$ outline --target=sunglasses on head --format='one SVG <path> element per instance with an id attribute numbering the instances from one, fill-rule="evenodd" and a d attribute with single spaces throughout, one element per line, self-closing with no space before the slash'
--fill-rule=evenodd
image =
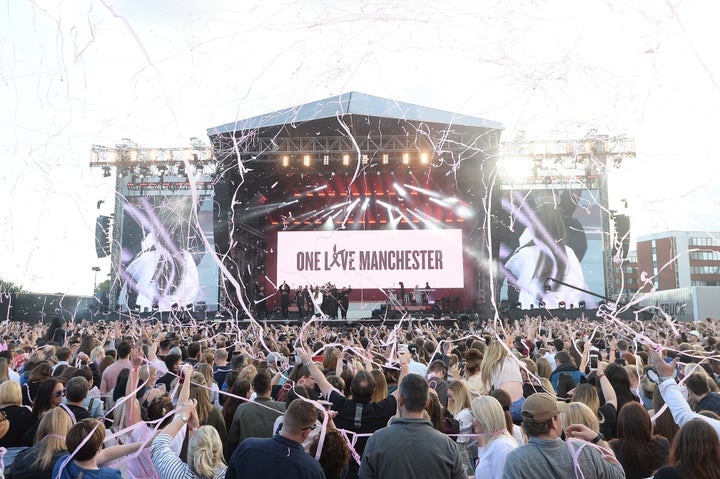
<path id="1" fill-rule="evenodd" d="M 63 390 L 56 391 L 54 394 L 56 398 L 59 398 L 65 395 L 65 389 L 61 389 Z"/>

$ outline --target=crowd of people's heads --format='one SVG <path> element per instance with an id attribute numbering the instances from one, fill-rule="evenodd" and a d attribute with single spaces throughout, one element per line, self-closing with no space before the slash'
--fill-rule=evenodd
<path id="1" fill-rule="evenodd" d="M 23 446 L 37 447 L 45 469 L 58 451 L 76 451 L 75 460 L 83 461 L 96 456 L 113 421 L 128 421 L 126 404 L 129 391 L 137 404 L 139 420 L 158 430 L 171 426 L 183 383 L 182 365 L 192 364 L 187 395 L 199 424 L 182 456 L 189 466 L 206 477 L 231 458 L 226 439 L 242 405 L 260 397 L 280 402 L 288 410 L 281 428 L 290 436 L 302 439 L 322 414 L 315 402 L 321 389 L 314 367 L 323 372 L 325 381 L 336 391 L 360 405 L 377 404 L 397 390 L 398 411 L 425 416 L 437 431 L 457 434 L 470 418 L 475 460 L 496 440 L 510 438 L 519 445 L 529 437 L 565 437 L 568 425 L 579 425 L 607 439 L 621 461 L 638 468 L 651 462 L 650 443 L 660 437 L 667 439 L 667 454 L 663 463 L 688 472 L 719 454 L 716 431 L 700 418 L 678 425 L 652 377 L 654 349 L 663 351 L 665 359 L 683 364 L 679 375 L 693 409 L 718 390 L 720 344 L 715 320 L 686 325 L 663 320 L 651 323 L 613 319 L 605 322 L 528 318 L 516 322 L 478 321 L 462 324 L 403 322 L 398 325 L 285 325 L 273 327 L 256 324 L 244 330 L 234 323 L 182 324 L 144 323 L 136 318 L 116 324 L 53 321 L 46 327 L 7 322 L 0 359 L 0 407 L 18 406 L 28 408 L 27 440 L 20 439 Z M 345 437 L 336 431 L 328 431 L 326 449 L 339 448 Z M 414 374 L 401 374 L 400 346 L 407 346 L 409 367 Z M 312 366 L 299 360 L 298 348 L 310 350 L 316 359 Z M 100 416 L 85 419 L 81 410 L 100 405 Z M 343 465 L 323 456 L 324 466 L 334 471 Z M 198 463 L 201 450 L 212 458 Z M 227 431 L 221 433 L 213 421 L 222 422 Z M 711 417 L 720 411 L 696 410 Z M 139 368 L 127 365 L 140 356 Z M 596 356 L 594 367 L 589 356 Z"/>

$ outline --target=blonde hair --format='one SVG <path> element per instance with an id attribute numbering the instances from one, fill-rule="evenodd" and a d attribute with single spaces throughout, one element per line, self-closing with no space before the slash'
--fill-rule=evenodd
<path id="1" fill-rule="evenodd" d="M 581 402 L 573 402 L 568 405 L 569 408 L 567 412 L 561 414 L 564 427 L 574 424 L 582 424 L 586 426 L 596 433 L 599 433 L 599 424 L 597 416 L 588 406 Z"/>
<path id="2" fill-rule="evenodd" d="M 100 362 L 106 355 L 105 348 L 101 345 L 92 349 L 90 355 L 91 361 L 98 362 Z"/>
<path id="3" fill-rule="evenodd" d="M 0 358 L 0 383 L 3 383 L 9 380 L 9 363 L 7 359 L 5 358 Z"/>
<path id="4" fill-rule="evenodd" d="M 54 452 L 66 450 L 66 444 L 65 437 L 73 425 L 69 415 L 64 409 L 58 407 L 51 409 L 42 416 L 34 439 L 38 449 L 37 457 L 33 464 L 39 469 L 44 470 L 50 468 Z M 60 437 L 48 437 L 48 435 L 56 435 Z"/>
<path id="5" fill-rule="evenodd" d="M 139 377 L 140 381 L 144 382 L 148 380 L 151 376 L 157 372 L 157 369 L 153 366 L 149 364 L 147 364 L 142 366 L 139 370 Z M 154 385 L 150 384 L 148 386 L 152 387 Z"/>
<path id="6" fill-rule="evenodd" d="M 472 400 L 471 408 L 475 420 L 476 432 L 483 435 L 484 439 L 484 445 L 487 446 L 500 437 L 505 436 L 514 439 L 506 429 L 506 421 L 505 414 L 499 402 L 493 396 L 480 396 Z"/>
<path id="7" fill-rule="evenodd" d="M 497 340 L 493 340 L 487 350 L 483 358 L 483 361 L 480 368 L 481 378 L 488 390 L 493 386 L 492 382 L 493 370 L 495 366 L 501 364 L 503 360 L 507 357 L 507 352 L 501 343 Z"/>
<path id="8" fill-rule="evenodd" d="M 8 381 L 3 382 L 0 386 L 0 405 L 6 406 L 11 405 L 19 406 L 22 405 L 22 392 L 20 384 L 14 381 Z"/>
<path id="9" fill-rule="evenodd" d="M 200 363 L 197 367 L 197 372 L 201 373 L 205 380 L 205 384 L 209 386 L 213 384 L 214 380 L 213 373 L 213 366 L 208 363 Z"/>
<path id="10" fill-rule="evenodd" d="M 455 398 L 452 403 L 448 402 L 448 411 L 454 416 L 460 413 L 463 409 L 472 407 L 472 395 L 469 389 L 464 382 L 457 380 L 449 383 L 448 389 L 453 391 L 455 394 Z"/>
<path id="11" fill-rule="evenodd" d="M 599 396 L 596 389 L 588 383 L 585 383 L 577 386 L 572 398 L 571 403 L 579 402 L 584 404 L 587 406 L 597 415 L 599 411 L 600 403 Z"/>
<path id="12" fill-rule="evenodd" d="M 550 379 L 553 371 L 552 366 L 548 360 L 544 357 L 536 358 L 535 365 L 537 370 L 537 374 L 542 378 L 542 377 Z"/>
<path id="13" fill-rule="evenodd" d="M 383 371 L 377 369 L 373 369 L 369 372 L 373 378 L 375 382 L 375 386 L 371 400 L 371 402 L 378 402 L 384 399 L 388 396 L 388 390 L 387 381 Z"/>
<path id="14" fill-rule="evenodd" d="M 192 436 L 188 445 L 187 462 L 192 472 L 204 479 L 213 479 L 218 468 L 226 466 L 223 460 L 223 445 L 219 435 L 215 428 L 211 426 L 206 425 L 201 427 Z"/>

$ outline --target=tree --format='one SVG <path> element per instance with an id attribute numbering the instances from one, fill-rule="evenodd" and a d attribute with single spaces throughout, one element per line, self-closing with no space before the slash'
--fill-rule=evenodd
<path id="1" fill-rule="evenodd" d="M 9 292 L 26 293 L 28 292 L 23 286 L 12 281 L 6 280 L 0 278 L 0 292 Z"/>

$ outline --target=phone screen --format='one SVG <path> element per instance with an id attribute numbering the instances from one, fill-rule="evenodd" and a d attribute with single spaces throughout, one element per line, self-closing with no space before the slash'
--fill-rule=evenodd
<path id="1" fill-rule="evenodd" d="M 592 370 L 596 370 L 598 366 L 598 356 L 596 355 L 591 355 L 589 356 L 590 360 L 590 369 Z"/>

